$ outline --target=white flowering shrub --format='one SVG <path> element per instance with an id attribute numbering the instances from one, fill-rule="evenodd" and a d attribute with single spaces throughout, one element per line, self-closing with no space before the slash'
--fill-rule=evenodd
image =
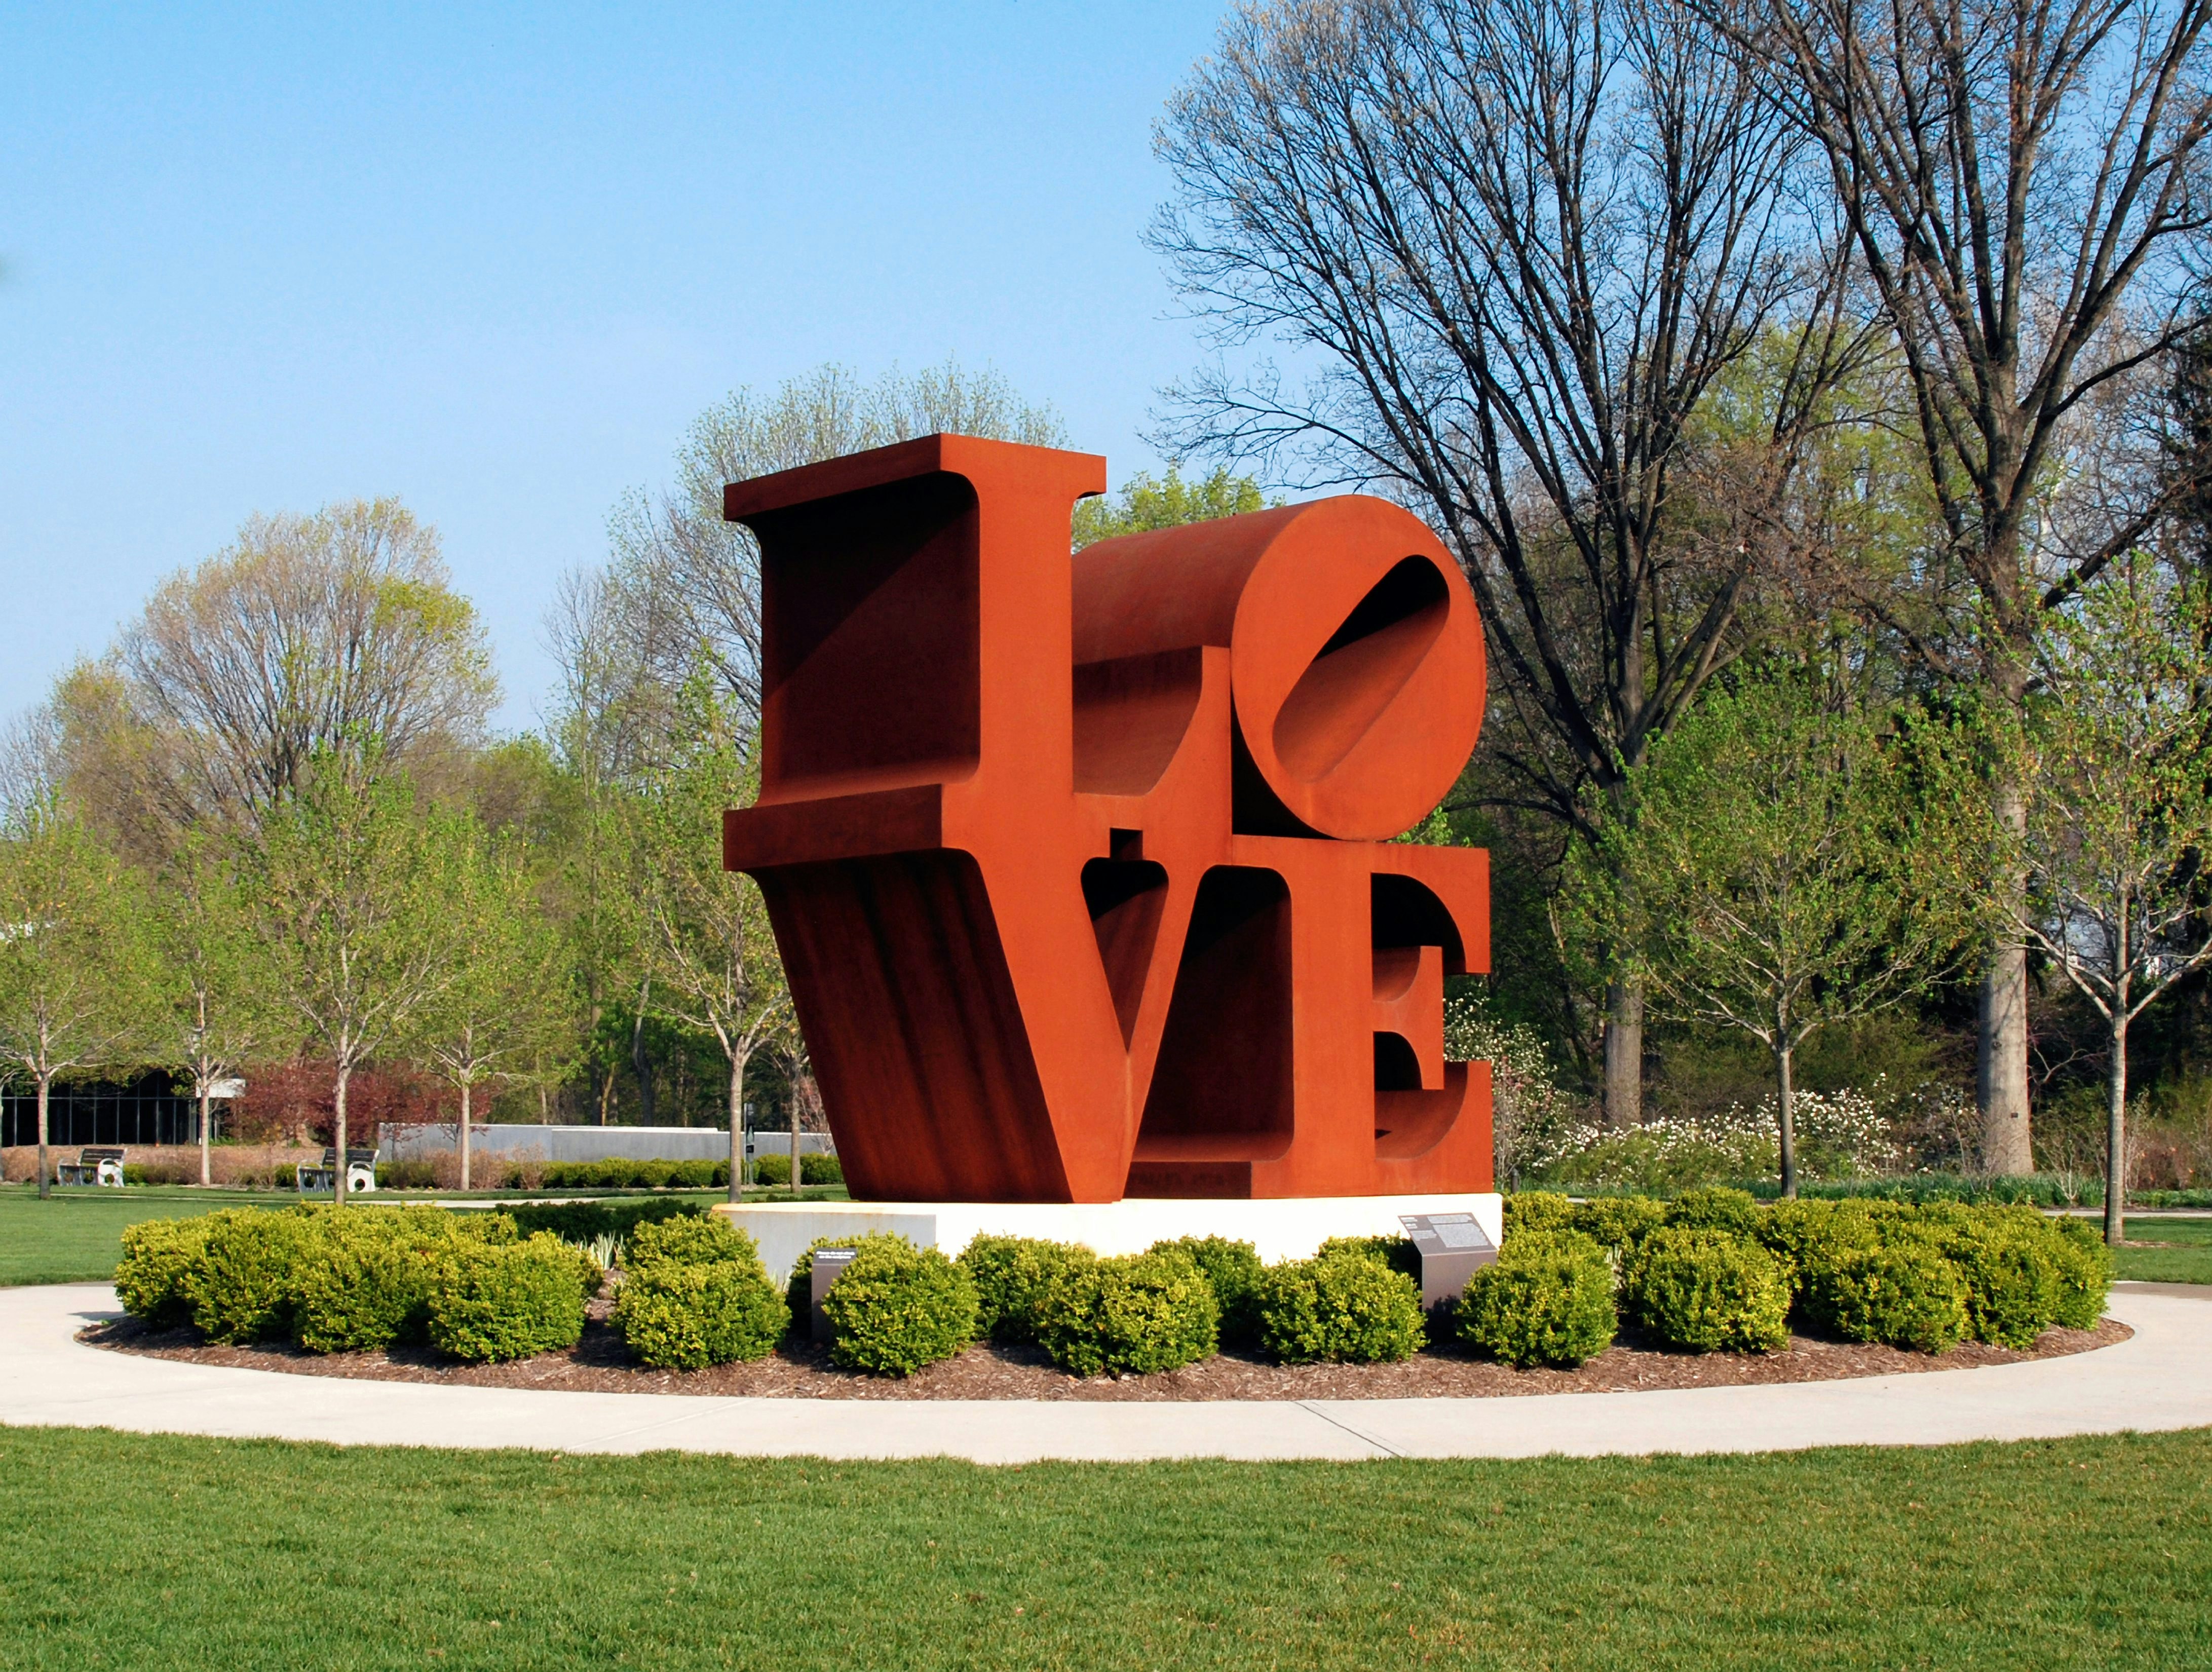
<path id="1" fill-rule="evenodd" d="M 1500 1179 L 1517 1186 L 1520 1178 L 1546 1171 L 1570 1148 L 1577 1128 L 1577 1102 L 1559 1087 L 1540 1037 L 1526 1023 L 1503 1026 L 1488 1012 L 1480 998 L 1462 993 L 1447 998 L 1444 1009 L 1444 1055 L 1447 1061 L 1487 1061 L 1492 1070 L 1495 1167 Z"/>
<path id="2" fill-rule="evenodd" d="M 1593 1120 L 1576 1123 L 1544 1165 L 1553 1177 L 1570 1182 L 1609 1187 L 1658 1189 L 1779 1176 L 1778 1096 L 1771 1092 L 1749 1109 L 1739 1104 L 1709 1117 L 1660 1117 L 1626 1132 L 1610 1131 Z M 1880 1078 L 1868 1091 L 1799 1091 L 1792 1098 L 1800 1176 L 1817 1181 L 1885 1175 L 1902 1170 L 1908 1158 L 1899 1140 L 1898 1115 L 1918 1107 L 1919 1091 L 1897 1101 L 1887 1097 Z M 1886 1113 L 1885 1104 L 1902 1101 L 1905 1110 Z"/>

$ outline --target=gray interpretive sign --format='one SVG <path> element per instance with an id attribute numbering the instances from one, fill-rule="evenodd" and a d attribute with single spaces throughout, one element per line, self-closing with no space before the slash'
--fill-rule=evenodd
<path id="1" fill-rule="evenodd" d="M 1401 1216 L 1401 1221 L 1419 1255 L 1421 1298 L 1425 1310 L 1446 1301 L 1457 1299 L 1474 1270 L 1495 1262 L 1498 1251 L 1478 1220 L 1469 1213 Z"/>
<path id="2" fill-rule="evenodd" d="M 855 1250 L 849 1249 L 824 1249 L 816 1251 L 811 1272 L 811 1336 L 815 1341 L 830 1340 L 833 1332 L 823 1309 L 823 1302 L 832 1286 L 854 1257 Z"/>

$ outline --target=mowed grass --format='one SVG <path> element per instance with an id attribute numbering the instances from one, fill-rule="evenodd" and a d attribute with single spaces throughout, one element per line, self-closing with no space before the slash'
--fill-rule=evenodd
<path id="1" fill-rule="evenodd" d="M 2129 1245 L 2116 1250 L 2116 1273 L 2120 1278 L 2140 1280 L 2212 1284 L 2212 1219 L 2186 1219 L 2132 1215 L 2125 1224 Z"/>
<path id="2" fill-rule="evenodd" d="M 0 1569 L 0 1665 L 58 1667 L 874 1669 L 1453 1666 L 1501 1669 L 2203 1668 L 2212 1629 L 2212 1433 L 1729 1458 L 1444 1463 L 1052 1465 L 994 1470 L 948 1462 L 861 1465 L 654 1455 L 634 1459 L 320 1447 L 64 1430 L 0 1429 L 0 1521 L 14 1557 Z"/>
<path id="3" fill-rule="evenodd" d="M 108 1280 L 120 1256 L 120 1233 L 126 1225 L 153 1218 L 186 1217 L 230 1207 L 283 1207 L 301 1200 L 295 1193 L 166 1186 L 61 1188 L 43 1203 L 29 1186 L 0 1186 L 0 1286 Z M 380 1192 L 374 1201 L 388 1206 L 437 1200 L 432 1195 Z M 624 1192 L 538 1192 L 566 1199 L 617 1200 Z M 534 1193 L 471 1193 L 465 1200 L 497 1201 L 526 1199 Z M 789 1200 L 788 1190 L 748 1189 L 749 1198 L 765 1201 Z M 842 1189 L 826 1187 L 805 1191 L 807 1200 L 844 1199 Z M 726 1191 L 665 1192 L 710 1201 L 726 1200 Z M 307 1200 L 328 1201 L 326 1195 Z"/>
<path id="4" fill-rule="evenodd" d="M 225 1207 L 248 1206 L 280 1207 L 297 1198 L 271 1193 L 161 1187 L 58 1189 L 51 1199 L 41 1202 L 29 1186 L 14 1185 L 0 1188 L 0 1286 L 71 1281 L 104 1280 L 111 1276 L 120 1254 L 120 1232 L 128 1225 L 158 1217 L 186 1217 Z"/>

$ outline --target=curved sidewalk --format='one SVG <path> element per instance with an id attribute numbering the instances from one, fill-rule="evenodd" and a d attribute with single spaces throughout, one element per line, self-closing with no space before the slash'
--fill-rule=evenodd
<path id="1" fill-rule="evenodd" d="M 860 1459 L 950 1456 L 988 1463 L 1204 1456 L 1260 1460 L 1742 1452 L 1844 1444 L 1923 1444 L 2212 1426 L 2212 1290 L 2147 1285 L 2115 1289 L 2109 1310 L 2136 1331 L 2132 1341 L 2086 1354 L 2002 1366 L 1822 1383 L 1511 1398 L 1221 1402 L 831 1401 L 538 1391 L 300 1376 L 137 1357 L 81 1346 L 73 1334 L 117 1310 L 106 1285 L 0 1290 L 0 1422 L 329 1442 L 622 1453 L 656 1450 Z"/>

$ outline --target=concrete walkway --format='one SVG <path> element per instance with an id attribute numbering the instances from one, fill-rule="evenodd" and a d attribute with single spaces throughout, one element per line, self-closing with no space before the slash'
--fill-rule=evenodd
<path id="1" fill-rule="evenodd" d="M 629 1453 L 661 1450 L 851 1459 L 951 1456 L 988 1463 L 1202 1456 L 1261 1460 L 1739 1452 L 1843 1444 L 1922 1444 L 2212 1426 L 2212 1288 L 2120 1285 L 2109 1309 L 2137 1333 L 2125 1344 L 2069 1358 L 1995 1367 L 1828 1383 L 1516 1398 L 1223 1402 L 936 1401 L 793 1400 L 526 1390 L 315 1377 L 135 1357 L 78 1345 L 75 1332 L 117 1311 L 106 1285 L 0 1289 L 0 1423 L 374 1444 Z"/>

